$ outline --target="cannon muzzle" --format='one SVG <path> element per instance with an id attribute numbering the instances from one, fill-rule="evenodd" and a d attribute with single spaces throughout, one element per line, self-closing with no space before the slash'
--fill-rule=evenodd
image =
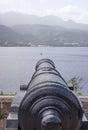
<path id="1" fill-rule="evenodd" d="M 53 110 L 48 110 L 44 112 L 43 115 L 42 119 L 41 120 L 41 129 L 44 130 L 61 130 L 62 126 L 61 128 L 61 119 L 59 117 L 57 112 Z"/>

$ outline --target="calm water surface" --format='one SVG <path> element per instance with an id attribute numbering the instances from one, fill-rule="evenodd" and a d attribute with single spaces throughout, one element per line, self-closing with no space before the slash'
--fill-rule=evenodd
<path id="1" fill-rule="evenodd" d="M 0 47 L 0 92 L 2 91 L 5 93 L 15 93 L 18 91 L 21 84 L 28 84 L 29 80 L 30 82 L 31 77 L 35 70 L 35 66 L 37 61 L 40 59 L 45 58 L 49 58 L 54 61 L 57 69 L 62 75 L 66 81 L 67 81 L 73 77 L 78 76 L 80 76 L 83 80 L 82 86 L 83 86 L 82 92 L 88 95 L 88 47 L 49 47 Z"/>

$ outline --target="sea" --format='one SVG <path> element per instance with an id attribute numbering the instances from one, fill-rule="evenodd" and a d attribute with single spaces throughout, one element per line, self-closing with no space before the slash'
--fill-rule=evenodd
<path id="1" fill-rule="evenodd" d="M 17 93 L 20 89 L 20 85 L 27 84 L 30 82 L 32 76 L 35 71 L 35 68 L 36 64 L 40 59 L 47 58 L 51 59 L 55 63 L 56 69 L 60 72 L 62 76 L 66 81 L 68 83 L 69 80 L 75 77 L 79 77 L 83 80 L 82 81 L 80 85 L 82 87 L 81 92 L 83 94 L 88 95 L 88 47 L 44 47 L 40 46 L 42 47 L 0 47 L 0 93 L 9 94 L 13 94 Z"/>

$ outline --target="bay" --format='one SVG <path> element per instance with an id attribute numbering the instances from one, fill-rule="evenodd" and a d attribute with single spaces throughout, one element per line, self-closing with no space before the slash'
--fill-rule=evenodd
<path id="1" fill-rule="evenodd" d="M 0 92 L 1 92 L 9 94 L 13 94 L 19 91 L 20 85 L 24 84 L 28 84 L 32 76 L 35 71 L 35 66 L 38 60 L 42 59 L 43 58 L 49 58 L 55 62 L 56 68 L 61 74 L 63 78 L 67 81 L 72 78 L 74 77 L 78 77 L 78 76 L 83 79 L 82 87 L 83 85 L 82 92 L 82 93 L 88 95 L 88 47 L 0 47 Z"/>

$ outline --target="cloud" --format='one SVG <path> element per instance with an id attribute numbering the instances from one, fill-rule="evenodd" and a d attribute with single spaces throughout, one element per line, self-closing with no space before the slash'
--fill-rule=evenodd
<path id="1" fill-rule="evenodd" d="M 77 22 L 79 22 L 88 23 L 88 11 L 77 6 L 74 6 L 71 5 L 61 8 L 59 12 L 58 11 L 59 16 L 66 20 L 71 19 Z"/>
<path id="2" fill-rule="evenodd" d="M 77 22 L 86 23 L 88 24 L 88 10 L 85 9 L 81 7 L 73 5 L 64 5 L 64 7 L 60 7 L 55 9 L 51 8 L 44 8 L 44 7 L 42 8 L 44 2 L 44 6 L 47 0 L 36 0 L 38 1 L 32 0 L 2 0 L 2 1 L 0 0 L 0 12 L 14 11 L 24 13 L 35 15 L 42 16 L 49 15 L 53 15 L 58 16 L 65 20 L 73 20 Z M 40 6 L 41 4 L 41 8 Z"/>
<path id="3" fill-rule="evenodd" d="M 60 17 L 65 20 L 71 20 L 81 23 L 87 23 L 88 25 L 88 10 L 83 9 L 77 6 L 67 5 L 69 6 L 66 6 L 57 10 L 54 10 L 48 9 L 44 12 L 49 15 L 55 15 Z"/>

